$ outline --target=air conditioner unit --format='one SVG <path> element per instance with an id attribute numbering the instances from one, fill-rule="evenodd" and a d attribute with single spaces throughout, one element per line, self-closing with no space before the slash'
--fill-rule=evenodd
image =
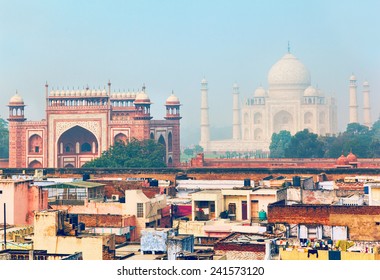
<path id="1" fill-rule="evenodd" d="M 114 201 L 119 201 L 119 195 L 115 194 L 112 194 L 111 199 Z"/>

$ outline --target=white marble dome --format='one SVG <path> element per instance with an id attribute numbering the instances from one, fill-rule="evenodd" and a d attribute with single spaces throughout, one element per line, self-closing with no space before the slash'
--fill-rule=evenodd
<path id="1" fill-rule="evenodd" d="M 270 88 L 293 87 L 303 87 L 305 88 L 309 86 L 311 81 L 310 74 L 308 70 L 293 54 L 287 53 L 277 62 L 272 66 L 268 74 L 268 82 Z"/>

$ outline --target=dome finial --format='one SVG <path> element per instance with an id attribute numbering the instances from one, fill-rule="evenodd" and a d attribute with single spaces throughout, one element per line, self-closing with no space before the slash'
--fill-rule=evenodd
<path id="1" fill-rule="evenodd" d="M 288 41 L 288 53 L 290 53 L 290 41 Z"/>

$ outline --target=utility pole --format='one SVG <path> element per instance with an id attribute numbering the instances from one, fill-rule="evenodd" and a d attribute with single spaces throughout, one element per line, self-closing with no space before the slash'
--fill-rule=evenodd
<path id="1" fill-rule="evenodd" d="M 6 238 L 6 203 L 4 203 L 4 250 L 8 249 L 7 248 L 7 246 L 6 243 L 7 245 Z"/>

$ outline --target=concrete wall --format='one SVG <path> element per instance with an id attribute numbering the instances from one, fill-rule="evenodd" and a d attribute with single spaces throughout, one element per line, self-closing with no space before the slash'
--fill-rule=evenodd
<path id="1" fill-rule="evenodd" d="M 193 235 L 197 237 L 205 237 L 208 235 L 204 232 L 203 228 L 206 223 L 207 222 L 200 222 L 202 221 L 197 222 L 197 221 L 188 222 L 180 220 L 174 220 L 173 223 L 173 228 L 174 228 L 178 229 L 178 233 L 181 234 L 189 234 Z"/>
<path id="2" fill-rule="evenodd" d="M 148 251 L 152 252 L 156 252 L 160 251 L 162 252 L 166 252 L 167 250 L 166 244 L 169 237 L 169 236 L 173 235 L 174 237 L 174 230 L 170 229 L 156 229 L 158 230 L 151 229 L 141 230 L 141 251 L 144 252 Z"/>
<path id="3" fill-rule="evenodd" d="M 63 219 L 62 215 L 66 215 L 62 212 L 54 211 L 44 211 L 36 213 L 34 220 L 34 234 L 33 241 L 35 250 L 47 250 L 48 253 L 59 254 L 71 254 L 82 251 L 84 260 L 102 260 L 103 257 L 107 258 L 114 253 L 115 247 L 115 235 L 86 235 L 78 237 L 76 236 L 62 235 L 58 235 L 59 230 L 62 226 Z"/>
<path id="4" fill-rule="evenodd" d="M 194 251 L 194 236 L 192 235 L 178 235 L 180 236 L 169 237 L 168 241 L 167 242 L 167 252 L 168 260 L 176 260 L 176 254 L 182 252 L 186 252 L 193 253 Z"/>

